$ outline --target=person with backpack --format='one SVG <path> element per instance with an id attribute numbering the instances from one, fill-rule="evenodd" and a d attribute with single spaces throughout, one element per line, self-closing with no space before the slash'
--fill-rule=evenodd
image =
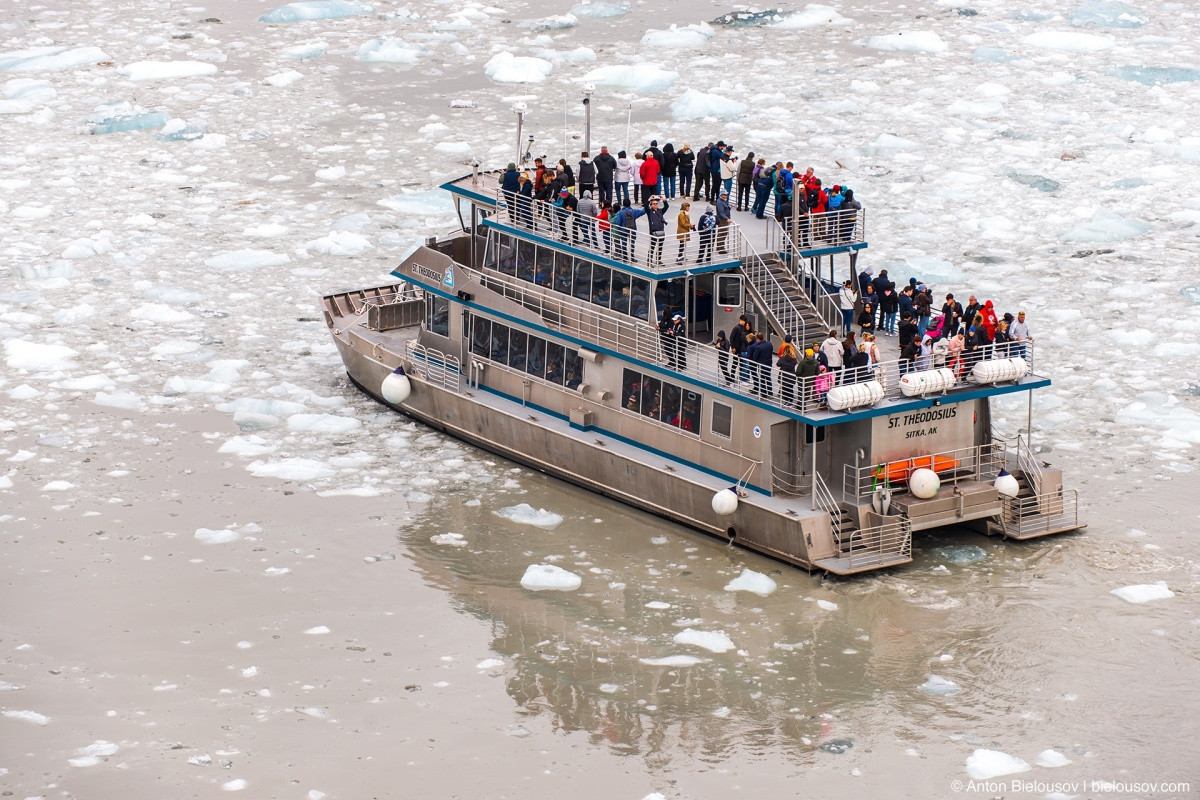
<path id="1" fill-rule="evenodd" d="M 754 204 L 750 210 L 754 212 L 754 216 L 758 219 L 767 219 L 767 199 L 771 194 L 771 186 L 775 178 L 775 167 L 768 167 L 766 158 L 759 158 L 754 177 Z"/>
<path id="2" fill-rule="evenodd" d="M 782 162 L 777 162 L 776 165 L 773 190 L 775 202 L 775 215 L 777 219 L 781 216 L 782 206 L 785 201 L 791 199 L 793 188 L 793 177 L 791 173 L 792 161 L 785 166 Z"/>
<path id="3" fill-rule="evenodd" d="M 796 398 L 795 392 L 796 384 L 796 371 L 798 364 L 797 352 L 793 342 L 793 337 L 789 334 L 784 336 L 784 341 L 780 349 L 780 353 L 776 361 L 776 367 L 780 370 L 781 401 L 786 405 L 794 405 Z"/>
<path id="4" fill-rule="evenodd" d="M 695 187 L 692 201 L 700 201 L 700 193 L 704 193 L 707 202 L 711 202 L 710 191 L 710 182 L 709 155 L 714 145 L 710 142 L 697 153 L 694 170 L 695 182 Z"/>
<path id="5" fill-rule="evenodd" d="M 697 222 L 696 229 L 699 235 L 699 243 L 697 264 L 711 262 L 717 224 L 716 216 L 712 206 L 708 206 Z"/>

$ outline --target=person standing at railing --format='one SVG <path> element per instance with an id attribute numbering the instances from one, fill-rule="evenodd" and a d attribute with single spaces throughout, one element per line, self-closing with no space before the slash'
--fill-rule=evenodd
<path id="1" fill-rule="evenodd" d="M 944 335 L 952 337 L 958 333 L 962 320 L 962 315 L 964 311 L 960 303 L 955 300 L 953 293 L 948 293 L 945 298 L 945 302 L 942 307 L 942 328 Z"/>
<path id="2" fill-rule="evenodd" d="M 768 167 L 764 159 L 760 158 L 754 177 L 753 185 L 755 196 L 752 210 L 757 219 L 766 219 L 765 210 L 767 200 L 770 195 L 774 177 L 774 166 Z"/>
<path id="3" fill-rule="evenodd" d="M 992 344 L 992 350 L 993 358 L 1003 359 L 1011 357 L 1011 336 L 1009 332 L 1011 315 L 1006 312 L 1005 317 L 998 322 Z"/>
<path id="4" fill-rule="evenodd" d="M 774 216 L 778 219 L 781 215 L 782 204 L 792 197 L 794 185 L 791 172 L 792 162 L 788 162 L 786 166 L 781 162 L 776 162 L 772 189 L 774 197 Z"/>
<path id="5" fill-rule="evenodd" d="M 684 256 L 685 246 L 691 237 L 691 232 L 694 227 L 690 217 L 689 212 L 691 205 L 688 201 L 684 201 L 677 217 L 677 229 L 678 251 L 676 263 L 680 264 L 684 264 Z"/>
<path id="6" fill-rule="evenodd" d="M 776 361 L 776 366 L 780 372 L 781 400 L 783 404 L 790 406 L 795 403 L 796 371 L 798 364 L 797 352 L 793 342 L 793 337 L 789 334 L 784 336 L 784 341 L 780 349 L 780 353 Z"/>
<path id="7" fill-rule="evenodd" d="M 730 357 L 731 345 L 725 334 L 724 329 L 717 332 L 713 345 L 718 352 L 718 363 L 722 378 L 722 384 L 727 386 L 734 381 L 733 374 L 730 369 Z"/>
<path id="8" fill-rule="evenodd" d="M 653 151 L 646 151 L 644 161 L 640 164 L 641 193 L 643 206 L 649 209 L 652 199 L 658 197 L 657 189 L 661 172 L 661 166 Z"/>
<path id="9" fill-rule="evenodd" d="M 516 223 L 518 218 L 515 200 L 516 195 L 520 187 L 520 176 L 515 163 L 510 162 L 499 180 L 503 199 L 507 205 L 510 222 Z"/>
<path id="10" fill-rule="evenodd" d="M 596 225 L 596 218 L 600 211 L 600 207 L 592 198 L 591 190 L 584 190 L 579 200 L 574 218 L 575 228 L 573 232 L 573 241 L 577 234 L 585 247 L 590 243 L 593 249 L 599 249 Z"/>
<path id="11" fill-rule="evenodd" d="M 981 334 L 976 327 L 973 325 L 966 329 L 963 351 L 964 373 L 969 375 L 975 364 L 982 359 L 983 354 L 981 338 Z"/>
<path id="12" fill-rule="evenodd" d="M 597 225 L 604 243 L 603 249 L 606 254 L 612 253 L 611 217 L 619 211 L 619 206 L 612 204 L 608 206 L 602 206 L 597 215 Z"/>
<path id="13" fill-rule="evenodd" d="M 799 386 L 798 405 L 802 411 L 816 397 L 813 388 L 813 382 L 818 373 L 819 364 L 815 356 L 816 351 L 812 348 L 807 348 L 804 353 L 804 358 L 800 359 L 797 365 L 796 370 Z"/>
<path id="14" fill-rule="evenodd" d="M 825 355 L 827 363 L 831 372 L 841 369 L 843 365 L 843 356 L 844 350 L 842 342 L 838 335 L 836 329 L 831 329 L 827 338 L 821 343 L 820 348 L 821 353 Z"/>
<path id="15" fill-rule="evenodd" d="M 685 142 L 677 153 L 679 182 L 679 195 L 683 197 L 690 195 L 694 176 L 693 172 L 696 161 L 696 157 L 689 144 Z"/>
<path id="16" fill-rule="evenodd" d="M 710 141 L 705 147 L 701 148 L 697 155 L 694 170 L 695 186 L 692 201 L 700 201 L 702 192 L 707 203 L 713 202 L 710 196 L 710 184 L 709 155 L 714 144 Z"/>
<path id="17" fill-rule="evenodd" d="M 697 263 L 706 263 L 711 261 L 717 225 L 717 220 L 712 206 L 708 206 L 699 219 L 696 228 L 698 234 L 699 242 Z"/>
<path id="18" fill-rule="evenodd" d="M 645 210 L 633 208 L 629 200 L 625 200 L 614 220 L 613 234 L 617 238 L 616 247 L 618 260 L 629 262 L 633 260 L 636 241 L 636 219 L 645 214 Z"/>
<path id="19" fill-rule="evenodd" d="M 646 197 L 643 193 L 643 186 L 641 176 L 643 166 L 645 162 L 645 157 L 643 153 L 639 152 L 635 152 L 631 158 L 632 169 L 631 170 L 631 183 L 633 194 L 633 204 L 638 205 L 647 206 Z"/>
<path id="20" fill-rule="evenodd" d="M 614 179 L 617 169 L 617 160 L 610 154 L 607 146 L 602 146 L 600 152 L 593 160 L 596 173 L 596 180 L 598 188 L 598 202 L 603 206 L 610 206 L 614 198 L 613 191 Z"/>
<path id="21" fill-rule="evenodd" d="M 849 241 L 854 238 L 855 229 L 857 224 L 858 215 L 862 208 L 861 203 L 854 198 L 853 190 L 844 188 L 842 205 L 839 214 L 840 240 L 844 242 Z"/>
<path id="22" fill-rule="evenodd" d="M 679 168 L 679 155 L 675 152 L 673 144 L 669 142 L 663 146 L 661 162 L 661 170 L 660 179 L 662 187 L 661 194 L 667 199 L 674 199 L 677 194 L 677 176 Z"/>
<path id="23" fill-rule="evenodd" d="M 584 193 L 596 191 L 596 168 L 594 163 L 589 157 L 589 153 L 584 150 L 578 163 L 576 173 L 579 195 L 582 199 Z"/>
<path id="24" fill-rule="evenodd" d="M 668 367 L 674 368 L 675 364 L 674 341 L 671 331 L 674 321 L 674 313 L 669 306 L 664 305 L 661 309 L 655 328 L 658 333 L 662 353 Z"/>
<path id="25" fill-rule="evenodd" d="M 621 150 L 618 154 L 615 173 L 616 187 L 615 198 L 626 205 L 630 202 L 629 185 L 633 178 L 634 173 L 633 163 L 627 156 L 625 151 Z"/>
<path id="26" fill-rule="evenodd" d="M 824 408 L 827 404 L 827 397 L 828 391 L 836 385 L 836 380 L 833 372 L 829 370 L 823 365 L 818 365 L 818 373 L 814 380 L 814 391 L 818 405 Z"/>
<path id="27" fill-rule="evenodd" d="M 645 214 L 648 221 L 649 242 L 647 261 L 650 266 L 663 266 L 662 256 L 665 237 L 666 213 L 670 205 L 657 196 L 652 196 Z"/>
<path id="28" fill-rule="evenodd" d="M 687 366 L 687 355 L 686 351 L 687 335 L 685 320 L 681 314 L 675 313 L 672 318 L 672 323 L 669 331 L 672 347 L 674 362 L 671 366 L 678 370 L 685 370 Z"/>
<path id="29" fill-rule="evenodd" d="M 717 252 L 723 254 L 727 253 L 726 243 L 728 234 L 728 228 L 732 222 L 731 216 L 732 212 L 729 201 L 729 194 L 727 190 L 722 189 L 716 203 L 715 212 L 717 229 L 716 242 Z"/>
<path id="30" fill-rule="evenodd" d="M 956 379 L 961 378 L 964 366 L 963 359 L 963 352 L 965 348 L 965 332 L 960 329 L 952 336 L 947 340 L 946 361 L 946 366 L 954 372 Z"/>
<path id="31" fill-rule="evenodd" d="M 721 175 L 722 187 L 727 194 L 732 194 L 733 190 L 733 182 L 738 173 L 740 160 L 735 156 L 733 146 L 727 146 L 724 156 L 721 162 Z"/>
<path id="32" fill-rule="evenodd" d="M 1027 358 L 1026 342 L 1032 343 L 1033 337 L 1031 334 L 1029 325 L 1026 321 L 1026 312 L 1022 310 L 1018 312 L 1017 319 L 1009 328 L 1009 334 L 1012 340 L 1015 344 L 1011 352 L 1013 357 Z"/>
<path id="33" fill-rule="evenodd" d="M 843 380 L 843 384 L 864 382 L 871 379 L 870 358 L 865 341 L 856 346 L 855 351 L 847 361 L 844 373 L 847 377 Z"/>
<path id="34" fill-rule="evenodd" d="M 738 211 L 750 211 L 750 193 L 753 182 L 755 167 L 754 152 L 748 152 L 747 156 L 739 162 L 737 173 L 737 184 L 736 207 Z"/>
<path id="35" fill-rule="evenodd" d="M 924 284 L 918 284 L 914 292 L 913 305 L 918 327 L 918 334 L 923 337 L 929 326 L 931 317 L 932 303 L 931 290 Z"/>
<path id="36" fill-rule="evenodd" d="M 521 172 L 518 179 L 518 189 L 515 199 L 515 203 L 518 213 L 517 221 L 520 226 L 527 229 L 533 229 L 532 205 L 533 201 L 533 183 L 527 172 Z"/>
<path id="37" fill-rule="evenodd" d="M 850 333 L 853 321 L 855 308 L 858 302 L 859 297 L 858 292 L 854 289 L 852 279 L 847 279 L 844 283 L 839 293 L 839 306 L 842 313 L 844 333 Z"/>
<path id="38" fill-rule="evenodd" d="M 748 348 L 752 341 L 750 337 L 750 327 L 747 317 L 743 313 L 732 330 L 730 336 L 730 348 L 735 360 L 735 371 L 737 372 L 739 381 L 746 381 L 749 369 Z"/>
<path id="39" fill-rule="evenodd" d="M 727 158 L 725 150 L 726 146 L 723 141 L 718 141 L 715 146 L 709 148 L 708 162 L 709 172 L 708 202 L 713 202 L 717 199 L 721 187 L 722 171 L 722 165 Z"/>

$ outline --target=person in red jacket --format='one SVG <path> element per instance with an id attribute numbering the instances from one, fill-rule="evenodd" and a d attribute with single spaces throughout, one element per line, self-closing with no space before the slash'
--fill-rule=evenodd
<path id="1" fill-rule="evenodd" d="M 661 165 L 652 151 L 645 151 L 644 160 L 640 168 L 640 178 L 642 185 L 642 198 L 643 204 L 648 210 L 650 203 L 650 199 L 657 196 L 657 187 L 661 171 Z"/>
<path id="2" fill-rule="evenodd" d="M 998 319 L 993 307 L 993 301 L 987 300 L 984 306 L 980 311 L 983 321 L 984 330 L 988 341 L 991 342 L 995 340 L 995 336 L 998 325 Z"/>

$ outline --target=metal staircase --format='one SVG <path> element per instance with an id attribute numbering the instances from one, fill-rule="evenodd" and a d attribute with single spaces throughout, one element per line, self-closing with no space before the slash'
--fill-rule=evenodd
<path id="1" fill-rule="evenodd" d="M 793 335 L 798 345 L 824 340 L 830 329 L 841 329 L 840 315 L 827 298 L 822 298 L 824 309 L 818 309 L 806 287 L 802 285 L 793 266 L 805 264 L 797 252 L 793 251 L 757 253 L 747 240 L 741 270 L 749 292 L 756 306 L 768 316 L 768 325 L 781 337 L 786 334 Z M 803 276 L 805 284 L 816 288 L 817 283 L 812 275 L 805 272 Z"/>

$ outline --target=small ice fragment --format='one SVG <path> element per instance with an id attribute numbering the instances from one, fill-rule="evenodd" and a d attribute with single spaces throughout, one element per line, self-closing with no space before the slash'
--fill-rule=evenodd
<path id="1" fill-rule="evenodd" d="M 259 18 L 260 22 L 271 24 L 294 23 L 292 22 L 332 19 L 369 14 L 373 9 L 369 6 L 348 0 L 303 0 L 299 2 L 294 2 L 273 9 Z"/>
<path id="2" fill-rule="evenodd" d="M 975 750 L 966 762 L 966 770 L 970 777 L 976 780 L 988 780 L 995 777 L 1028 771 L 1032 768 L 1028 763 L 1014 756 L 998 751 L 980 748 Z"/>
<path id="3" fill-rule="evenodd" d="M 268 85 L 280 88 L 284 88 L 291 85 L 304 77 L 302 73 L 296 70 L 289 70 L 269 76 L 262 81 Z"/>
<path id="4" fill-rule="evenodd" d="M 673 641 L 677 644 L 685 644 L 697 646 L 715 653 L 721 653 L 735 649 L 735 645 L 724 631 L 699 631 L 691 628 L 687 628 L 673 636 Z"/>
<path id="5" fill-rule="evenodd" d="M 821 599 L 817 599 L 816 603 L 820 608 L 824 610 L 829 611 L 837 610 L 838 604 L 833 602 Z"/>
<path id="6" fill-rule="evenodd" d="M 45 725 L 49 723 L 50 718 L 42 714 L 28 710 L 4 710 L 2 715 L 9 718 L 20 719 L 38 725 Z"/>
<path id="7" fill-rule="evenodd" d="M 552 63 L 544 59 L 532 57 L 522 57 L 514 56 L 510 51 L 502 51 L 491 58 L 484 66 L 484 74 L 495 81 L 506 83 L 539 83 L 545 80 L 553 69 Z"/>
<path id="8" fill-rule="evenodd" d="M 305 634 L 314 635 L 330 634 L 330 629 L 326 626 L 322 625 L 313 627 L 304 631 Z"/>
<path id="9" fill-rule="evenodd" d="M 293 457 L 273 462 L 255 461 L 248 465 L 247 469 L 256 477 L 269 477 L 294 481 L 311 481 L 330 477 L 336 473 L 330 466 L 323 462 L 312 459 Z"/>
<path id="10" fill-rule="evenodd" d="M 646 608 L 657 610 L 663 610 L 671 608 L 671 604 L 661 601 L 650 601 L 645 604 Z"/>
<path id="11" fill-rule="evenodd" d="M 468 543 L 464 536 L 459 533 L 449 532 L 444 534 L 440 534 L 430 537 L 430 541 L 435 544 L 462 547 L 466 546 Z"/>
<path id="12" fill-rule="evenodd" d="M 68 759 L 68 762 L 70 766 L 81 768 L 93 766 L 100 763 L 100 758 L 93 755 L 89 755 Z"/>
<path id="13" fill-rule="evenodd" d="M 325 718 L 329 715 L 324 710 L 314 707 L 297 707 L 296 710 L 302 713 L 315 718 Z"/>
<path id="14" fill-rule="evenodd" d="M 724 591 L 747 591 L 765 597 L 777 590 L 777 583 L 768 576 L 745 567 L 741 574 L 724 587 Z"/>
<path id="15" fill-rule="evenodd" d="M 228 529 L 215 530 L 204 528 L 200 528 L 195 531 L 194 538 L 206 544 L 219 544 L 231 542 L 239 539 L 240 535 L 235 531 Z"/>
<path id="16" fill-rule="evenodd" d="M 264 570 L 264 575 L 273 577 L 285 575 L 291 572 L 291 568 L 281 567 L 269 567 Z"/>
<path id="17" fill-rule="evenodd" d="M 1039 753 L 1035 765 L 1046 768 L 1057 768 L 1072 763 L 1064 754 L 1052 749 L 1048 749 Z"/>
<path id="18" fill-rule="evenodd" d="M 938 53 L 946 51 L 949 47 L 936 33 L 928 31 L 903 31 L 896 33 L 869 37 L 860 43 L 867 48 L 891 51 L 928 53 Z"/>
<path id="19" fill-rule="evenodd" d="M 525 502 L 514 506 L 506 507 L 492 513 L 519 524 L 529 525 L 549 530 L 554 528 L 563 522 L 563 517 L 559 514 L 542 509 L 535 509 Z"/>
<path id="20" fill-rule="evenodd" d="M 222 784 L 221 788 L 226 791 L 239 791 L 245 788 L 247 784 L 246 779 L 235 779 Z"/>
<path id="21" fill-rule="evenodd" d="M 46 483 L 42 488 L 43 491 L 59 492 L 64 491 L 68 491 L 74 487 L 74 484 L 64 480 L 56 480 Z"/>
<path id="22" fill-rule="evenodd" d="M 477 669 L 484 670 L 491 669 L 497 667 L 503 666 L 505 662 L 503 660 L 495 658 L 490 658 L 480 661 L 476 666 Z"/>
<path id="23" fill-rule="evenodd" d="M 572 591 L 581 587 L 582 578 L 555 565 L 543 564 L 535 564 L 529 566 L 520 581 L 521 586 L 531 591 L 542 591 L 546 590 L 559 591 Z"/>
<path id="24" fill-rule="evenodd" d="M 204 76 L 216 73 L 218 69 L 216 65 L 198 61 L 174 61 L 166 62 L 145 61 L 131 63 L 118 69 L 117 72 L 135 81 L 158 80 Z"/>
<path id="25" fill-rule="evenodd" d="M 1164 581 L 1159 581 L 1153 584 L 1147 584 L 1133 585 L 1111 590 L 1111 593 L 1128 602 L 1138 604 L 1161 599 L 1167 599 L 1175 596 L 1174 592 L 1169 589 Z"/>
<path id="26" fill-rule="evenodd" d="M 240 649 L 248 649 L 253 646 L 252 642 L 244 640 L 237 642 L 236 646 Z"/>
<path id="27" fill-rule="evenodd" d="M 944 696 L 953 696 L 961 691 L 961 687 L 954 682 L 937 675 L 930 675 L 926 682 L 919 687 L 921 691 L 930 694 Z"/>
<path id="28" fill-rule="evenodd" d="M 309 790 L 306 796 L 307 800 L 322 800 L 326 797 L 325 793 L 315 789 Z"/>
<path id="29" fill-rule="evenodd" d="M 703 663 L 708 660 L 702 658 L 684 655 L 675 655 L 659 658 L 643 658 L 639 659 L 640 663 L 652 666 L 679 667 L 688 667 Z"/>

